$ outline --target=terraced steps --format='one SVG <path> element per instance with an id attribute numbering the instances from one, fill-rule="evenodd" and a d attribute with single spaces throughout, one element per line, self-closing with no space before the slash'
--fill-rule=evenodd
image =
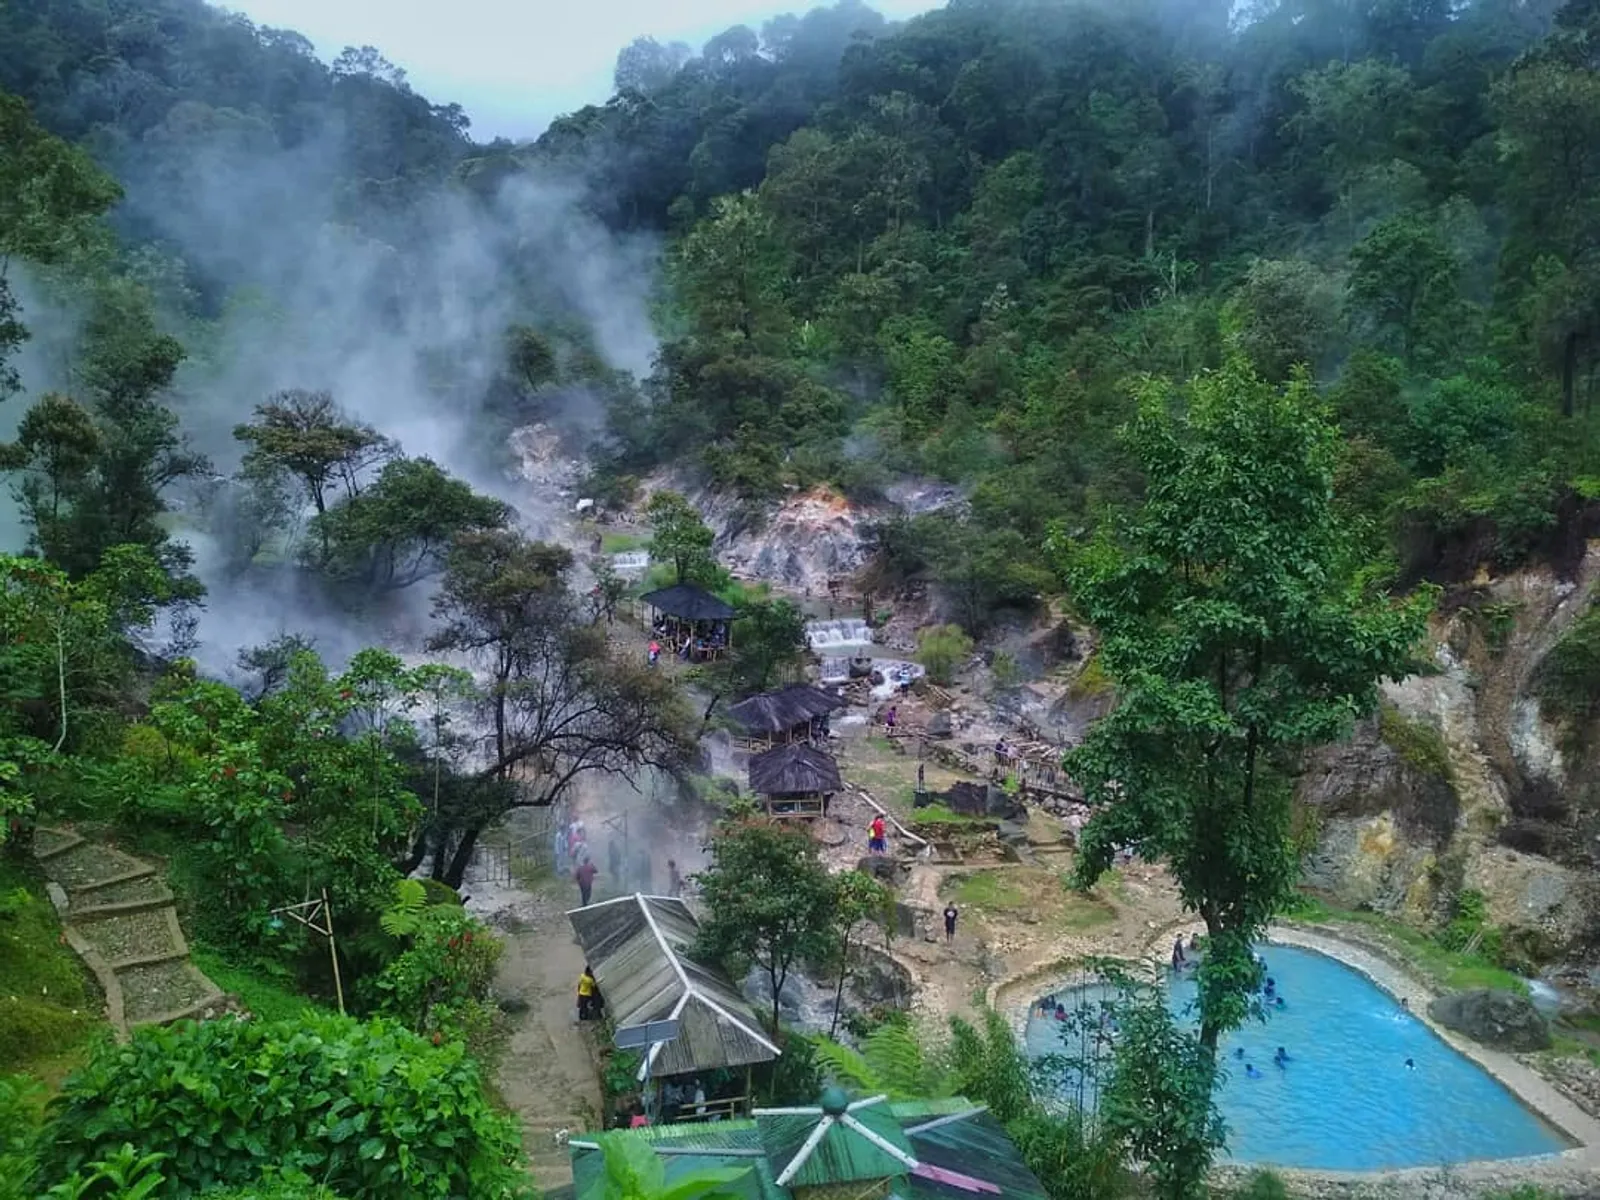
<path id="1" fill-rule="evenodd" d="M 73 829 L 38 829 L 33 850 L 45 873 L 66 898 L 61 914 L 66 939 L 98 979 L 107 1001 L 107 1016 L 119 1039 L 125 1040 L 132 1027 L 200 1017 L 222 1006 L 223 992 L 189 961 L 189 949 L 177 918 L 173 895 L 155 866 L 117 848 L 84 838 Z"/>

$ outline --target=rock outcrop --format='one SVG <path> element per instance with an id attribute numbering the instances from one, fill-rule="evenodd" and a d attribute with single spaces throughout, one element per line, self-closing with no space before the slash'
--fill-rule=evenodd
<path id="1" fill-rule="evenodd" d="M 1553 1044 L 1547 1021 L 1529 998 L 1516 992 L 1487 989 L 1475 989 L 1440 996 L 1429 1004 L 1429 1015 L 1440 1024 L 1493 1049 L 1517 1053 L 1547 1050 Z"/>
<path id="2" fill-rule="evenodd" d="M 1385 687 L 1383 709 L 1347 742 L 1313 754 L 1297 787 L 1311 835 L 1303 866 L 1305 881 L 1345 905 L 1374 909 L 1426 929 L 1449 919 L 1464 891 L 1482 895 L 1485 919 L 1510 955 L 1528 966 L 1600 959 L 1600 738 L 1557 722 L 1541 711 L 1536 683 L 1539 666 L 1566 628 L 1593 600 L 1600 575 L 1600 547 L 1595 547 L 1566 581 L 1541 568 L 1491 580 L 1482 578 L 1445 596 L 1433 628 L 1434 669 Z"/>

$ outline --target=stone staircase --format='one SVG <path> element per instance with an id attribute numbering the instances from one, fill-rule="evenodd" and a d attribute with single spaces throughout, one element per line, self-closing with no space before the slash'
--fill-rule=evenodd
<path id="1" fill-rule="evenodd" d="M 173 895 L 155 866 L 108 845 L 93 841 L 68 828 L 37 829 L 33 852 L 50 882 L 49 892 L 61 918 L 68 943 L 96 977 L 105 995 L 108 1019 L 120 1041 L 135 1027 L 213 1015 L 225 1008 L 223 992 L 189 961 L 189 949 L 177 919 Z"/>

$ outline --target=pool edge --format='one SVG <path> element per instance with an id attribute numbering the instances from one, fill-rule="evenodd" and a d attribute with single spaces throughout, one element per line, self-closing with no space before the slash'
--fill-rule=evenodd
<path id="1" fill-rule="evenodd" d="M 1428 1005 L 1439 994 L 1396 954 L 1328 927 L 1276 923 L 1267 932 L 1266 941 L 1321 953 L 1360 973 L 1397 1003 L 1401 1003 L 1438 1038 L 1496 1080 L 1524 1107 L 1574 1144 L 1566 1151 L 1529 1157 L 1461 1161 L 1453 1164 L 1354 1171 L 1220 1162 L 1213 1169 L 1219 1178 L 1243 1178 L 1256 1169 L 1268 1168 L 1293 1183 L 1315 1186 L 1437 1182 L 1443 1177 L 1475 1189 L 1497 1189 L 1521 1183 L 1547 1184 L 1568 1182 L 1591 1187 L 1600 1183 L 1600 1120 L 1590 1116 L 1542 1075 L 1510 1054 L 1485 1048 L 1437 1024 L 1428 1013 Z M 998 981 L 988 989 L 988 1004 L 1004 1015 L 1019 1038 L 1024 1034 L 1031 998 L 1018 998 L 1017 991 L 1054 990 L 1086 982 L 1091 974 L 1069 958 Z M 1167 925 L 1150 938 L 1142 954 L 1122 960 L 1159 976 L 1167 943 L 1176 933 L 1203 932 L 1203 925 L 1192 919 Z"/>

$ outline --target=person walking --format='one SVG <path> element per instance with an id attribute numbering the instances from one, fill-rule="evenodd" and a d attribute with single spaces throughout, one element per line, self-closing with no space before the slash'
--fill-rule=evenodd
<path id="1" fill-rule="evenodd" d="M 886 853 L 886 827 L 884 817 L 880 814 L 874 817 L 869 827 L 869 853 L 876 855 L 882 855 Z"/>
<path id="2" fill-rule="evenodd" d="M 953 943 L 959 911 L 952 903 L 948 903 L 943 913 L 944 925 L 947 945 Z"/>
<path id="3" fill-rule="evenodd" d="M 668 894 L 672 897 L 681 897 L 683 885 L 683 880 L 675 860 L 669 859 L 667 863 L 669 875 L 669 890 Z"/>
<path id="4" fill-rule="evenodd" d="M 588 1021 L 594 1018 L 595 998 L 599 989 L 590 965 L 586 963 L 577 983 L 577 1008 L 579 1021 Z"/>
<path id="5" fill-rule="evenodd" d="M 574 877 L 580 890 L 581 906 L 587 907 L 590 903 L 593 884 L 598 871 L 592 861 L 586 856 L 574 872 Z"/>

